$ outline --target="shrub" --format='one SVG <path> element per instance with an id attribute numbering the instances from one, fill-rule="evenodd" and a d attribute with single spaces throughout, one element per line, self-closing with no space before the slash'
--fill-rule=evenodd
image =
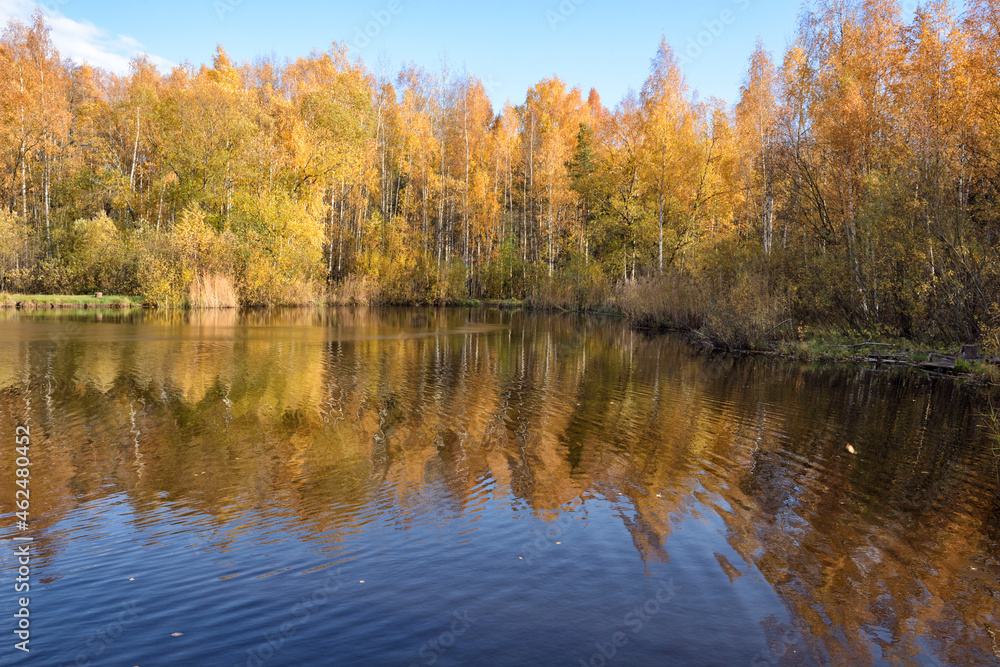
<path id="1" fill-rule="evenodd" d="M 610 284 L 596 262 L 587 263 L 583 257 L 575 256 L 570 260 L 565 268 L 551 278 L 540 278 L 537 282 L 538 287 L 534 290 L 531 299 L 534 304 L 544 307 L 578 311 L 613 310 L 617 309 L 617 301 Z"/>
<path id="2" fill-rule="evenodd" d="M 467 268 L 460 260 L 454 259 L 449 262 L 441 264 L 437 274 L 437 281 L 433 296 L 434 300 L 440 303 L 459 301 L 468 298 L 467 279 L 468 273 Z"/>
<path id="3" fill-rule="evenodd" d="M 158 231 L 147 225 L 140 225 L 133 234 L 132 241 L 137 253 L 137 289 L 147 303 L 172 307 L 190 305 L 197 307 L 233 307 L 239 300 L 232 278 L 233 270 L 233 240 L 231 234 L 216 232 L 206 221 L 204 213 L 196 204 L 183 211 L 176 224 L 171 230 Z"/>
<path id="4" fill-rule="evenodd" d="M 51 273 L 55 267 L 46 267 L 50 277 L 43 279 L 49 292 L 64 291 L 87 292 L 102 291 L 107 293 L 132 294 L 137 289 L 134 280 L 137 258 L 126 238 L 114 222 L 102 211 L 95 218 L 78 220 L 73 223 L 69 237 L 62 241 L 68 247 L 68 256 L 64 264 L 66 273 L 58 278 L 60 285 L 53 284 L 57 277 Z"/>
<path id="5" fill-rule="evenodd" d="M 4 209 L 0 209 L 0 291 L 15 290 L 20 288 L 26 272 L 22 265 L 23 257 L 28 246 L 29 228 L 20 221 L 16 216 Z"/>

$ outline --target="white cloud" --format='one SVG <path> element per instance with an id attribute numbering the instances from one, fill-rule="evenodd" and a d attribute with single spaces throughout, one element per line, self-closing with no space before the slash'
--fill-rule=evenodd
<path id="1" fill-rule="evenodd" d="M 132 37 L 125 35 L 112 36 L 106 30 L 86 21 L 77 21 L 64 16 L 58 9 L 41 5 L 47 23 L 51 28 L 51 38 L 61 57 L 70 59 L 77 63 L 84 63 L 120 74 L 128 73 L 130 60 L 137 55 L 146 54 L 150 61 L 162 71 L 167 72 L 175 65 L 169 60 L 147 53 L 142 44 Z M 28 24 L 38 4 L 29 0 L 0 0 L 0 25 L 6 25 L 10 19 L 17 19 Z"/>

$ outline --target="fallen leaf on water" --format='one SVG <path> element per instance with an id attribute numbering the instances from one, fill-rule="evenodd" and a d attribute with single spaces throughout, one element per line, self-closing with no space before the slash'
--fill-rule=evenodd
<path id="1" fill-rule="evenodd" d="M 849 453 L 853 454 L 857 454 L 857 453 L 856 449 L 850 444 L 846 444 L 846 449 Z"/>

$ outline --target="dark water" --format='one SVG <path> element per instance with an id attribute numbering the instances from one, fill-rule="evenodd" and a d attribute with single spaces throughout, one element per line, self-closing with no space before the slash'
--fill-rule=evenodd
<path id="1" fill-rule="evenodd" d="M 0 541 L 1 655 L 7 665 L 524 665 L 997 664 L 1000 650 L 1000 486 L 990 440 L 980 415 L 987 402 L 981 391 L 913 374 L 699 354 L 676 338 L 644 336 L 611 321 L 488 311 L 415 310 L 123 315 L 0 313 L 0 537 L 31 536 L 30 655 L 15 649 L 15 543 Z M 15 427 L 31 428 L 30 522 L 27 532 L 15 529 Z"/>

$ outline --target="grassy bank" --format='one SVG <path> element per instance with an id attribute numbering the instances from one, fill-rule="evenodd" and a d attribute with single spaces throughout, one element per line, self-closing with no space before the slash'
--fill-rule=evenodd
<path id="1" fill-rule="evenodd" d="M 114 295 L 109 295 L 98 297 L 91 295 L 34 295 L 1 293 L 0 298 L 0 308 L 29 310 L 48 309 L 122 309 L 143 307 L 142 300 L 134 297 Z"/>
<path id="2" fill-rule="evenodd" d="M 776 341 L 769 346 L 768 352 L 782 356 L 809 361 L 865 363 L 883 366 L 907 366 L 927 371 L 965 377 L 981 383 L 1000 384 L 1000 358 L 983 356 L 973 359 L 962 358 L 961 345 L 955 343 L 935 342 L 922 342 L 890 337 L 864 336 L 849 334 L 816 333 L 803 329 L 803 336 L 797 340 Z"/>

